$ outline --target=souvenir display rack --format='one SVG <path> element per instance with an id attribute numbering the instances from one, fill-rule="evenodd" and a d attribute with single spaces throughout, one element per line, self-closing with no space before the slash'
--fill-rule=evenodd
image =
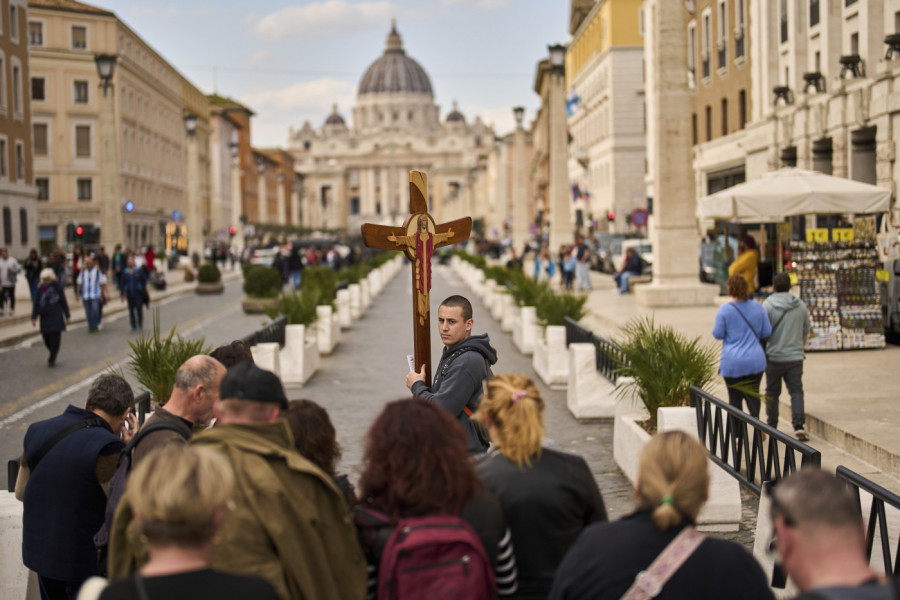
<path id="1" fill-rule="evenodd" d="M 808 351 L 874 348 L 884 348 L 885 342 L 879 293 L 875 271 L 879 267 L 877 245 L 874 239 L 857 239 L 846 241 L 814 242 L 792 242 L 792 266 L 800 288 L 800 297 L 808 307 L 812 326 L 811 337 L 805 342 Z"/>

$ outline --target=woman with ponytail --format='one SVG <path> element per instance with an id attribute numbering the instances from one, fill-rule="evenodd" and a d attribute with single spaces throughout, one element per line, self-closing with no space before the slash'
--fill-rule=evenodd
<path id="1" fill-rule="evenodd" d="M 478 464 L 478 475 L 482 482 L 499 500 L 511 533 L 519 574 L 517 600 L 545 599 L 549 592 L 557 566 L 583 529 L 590 523 L 607 520 L 606 511 L 598 486 L 583 458 L 543 447 L 544 429 L 542 417 L 544 402 L 533 382 L 524 374 L 497 375 L 486 382 L 479 410 L 474 417 L 485 425 L 491 437 L 492 449 Z"/>
<path id="2" fill-rule="evenodd" d="M 659 434 L 649 441 L 640 456 L 636 491 L 636 511 L 616 522 L 598 524 L 587 528 L 572 547 L 559 567 L 550 597 L 554 600 L 617 600 L 625 596 L 640 573 L 648 570 L 657 558 L 682 531 L 694 525 L 708 494 L 709 477 L 707 451 L 697 440 L 684 432 L 674 431 Z M 655 599 L 666 600 L 689 598 L 693 600 L 753 600 L 774 598 L 758 562 L 737 543 L 710 537 L 696 536 L 699 542 L 693 551 L 685 552 L 686 560 L 668 577 L 659 575 L 663 587 Z"/>

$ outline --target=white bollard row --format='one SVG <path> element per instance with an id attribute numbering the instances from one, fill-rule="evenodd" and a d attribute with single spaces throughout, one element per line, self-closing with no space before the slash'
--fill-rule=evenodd
<path id="1" fill-rule="evenodd" d="M 544 332 L 535 343 L 532 361 L 532 365 L 535 371 L 545 384 L 554 389 L 565 389 L 568 382 L 569 360 L 568 353 L 566 349 L 566 334 L 564 326 L 548 326 L 544 328 Z"/>
<path id="2" fill-rule="evenodd" d="M 354 321 L 364 315 L 374 299 L 400 270 L 406 261 L 399 254 L 396 258 L 371 271 L 366 278 L 337 292 L 335 306 L 321 305 L 316 308 L 317 319 L 314 326 L 288 325 L 285 331 L 285 343 L 283 349 L 276 343 L 257 344 L 250 349 L 257 365 L 278 375 L 286 387 L 302 387 L 319 369 L 321 355 L 330 355 L 340 341 L 341 329 L 350 327 Z"/>

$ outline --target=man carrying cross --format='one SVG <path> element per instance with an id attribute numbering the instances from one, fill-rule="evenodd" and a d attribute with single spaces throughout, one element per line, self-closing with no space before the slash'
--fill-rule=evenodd
<path id="1" fill-rule="evenodd" d="M 444 300 L 438 310 L 438 330 L 445 347 L 435 373 L 434 380 L 430 388 L 425 381 L 425 364 L 417 371 L 410 371 L 406 377 L 406 383 L 413 395 L 437 404 L 457 418 L 467 436 L 467 448 L 472 453 L 482 453 L 486 451 L 490 443 L 485 431 L 470 419 L 479 406 L 483 389 L 483 382 L 493 376 L 491 366 L 497 362 L 497 352 L 491 345 L 487 334 L 472 335 L 471 331 L 474 323 L 471 303 L 464 296 L 454 295 Z"/>

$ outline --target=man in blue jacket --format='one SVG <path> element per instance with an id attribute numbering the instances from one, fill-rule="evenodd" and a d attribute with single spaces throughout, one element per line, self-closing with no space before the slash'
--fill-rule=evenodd
<path id="1" fill-rule="evenodd" d="M 467 435 L 467 446 L 470 453 L 481 453 L 487 450 L 489 442 L 485 433 L 470 418 L 478 408 L 483 388 L 481 383 L 492 376 L 490 367 L 498 361 L 496 351 L 491 345 L 487 334 L 471 335 L 474 322 L 471 303 L 464 296 L 454 295 L 444 300 L 438 310 L 438 329 L 445 347 L 430 388 L 425 385 L 424 365 L 417 371 L 410 371 L 406 377 L 406 384 L 414 396 L 420 397 L 437 404 L 457 418 Z"/>
<path id="2" fill-rule="evenodd" d="M 119 455 L 136 430 L 137 422 L 131 411 L 134 403 L 134 394 L 129 384 L 119 375 L 102 374 L 91 385 L 84 409 L 69 405 L 62 415 L 32 424 L 26 432 L 19 476 L 16 483 L 16 497 L 24 502 L 22 555 L 24 565 L 37 573 L 42 600 L 75 600 L 82 582 L 98 573 L 97 554 L 92 538 L 103 522 L 109 481 L 116 469 Z"/>
<path id="3" fill-rule="evenodd" d="M 808 337 L 811 326 L 808 310 L 804 302 L 790 293 L 791 284 L 789 274 L 779 273 L 773 279 L 774 293 L 765 300 L 763 305 L 772 326 L 772 331 L 766 347 L 767 362 L 766 373 L 767 423 L 777 429 L 779 414 L 779 399 L 783 380 L 788 390 L 791 400 L 791 417 L 795 437 L 801 441 L 808 441 L 809 437 L 805 429 L 804 394 L 802 381 L 804 353 L 804 340 Z"/>

